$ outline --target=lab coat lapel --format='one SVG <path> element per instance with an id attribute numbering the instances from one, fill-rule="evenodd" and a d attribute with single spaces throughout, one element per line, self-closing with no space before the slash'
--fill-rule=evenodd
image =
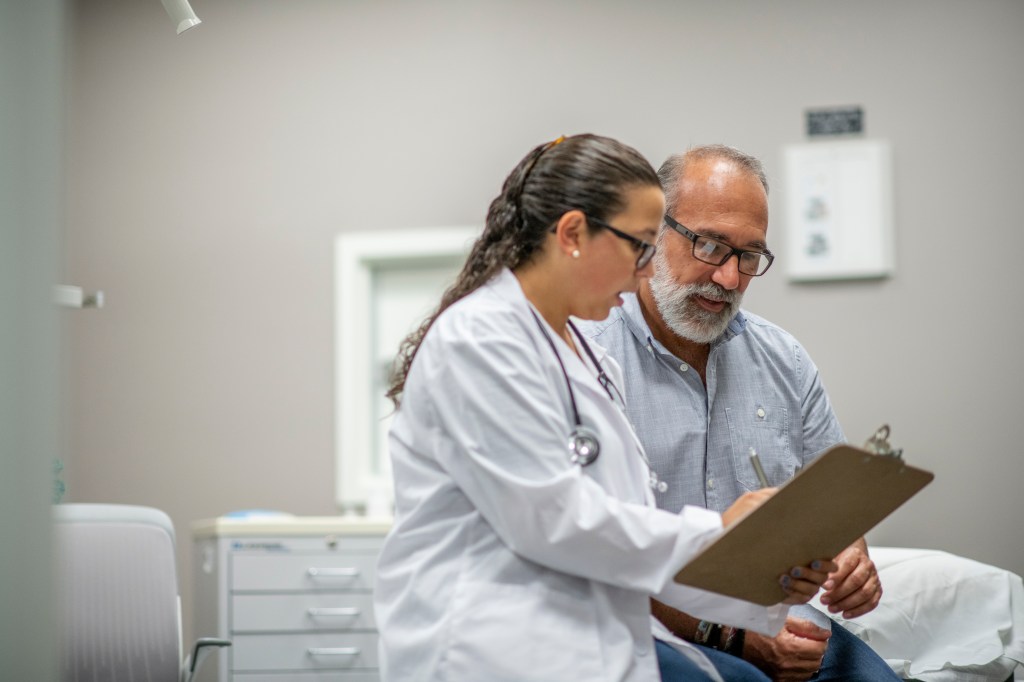
<path id="1" fill-rule="evenodd" d="M 543 331 L 535 320 L 530 310 L 536 311 L 523 292 L 518 280 L 510 269 L 505 269 L 495 278 L 495 291 L 503 298 L 518 305 L 521 322 L 541 348 L 550 349 L 549 341 L 544 338 L 544 333 L 553 341 L 558 354 L 573 385 L 573 390 L 585 390 L 592 393 L 597 392 L 607 400 L 607 394 L 588 367 L 569 347 L 565 341 L 552 329 L 537 311 L 537 317 L 543 326 Z M 585 353 L 581 348 L 580 353 Z"/>

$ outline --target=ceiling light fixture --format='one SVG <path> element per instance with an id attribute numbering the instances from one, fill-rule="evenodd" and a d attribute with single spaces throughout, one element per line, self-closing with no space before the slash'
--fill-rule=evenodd
<path id="1" fill-rule="evenodd" d="M 183 32 L 201 23 L 201 21 L 192 9 L 188 0 L 162 0 L 165 9 L 170 17 L 176 24 L 176 30 L 179 35 Z"/>

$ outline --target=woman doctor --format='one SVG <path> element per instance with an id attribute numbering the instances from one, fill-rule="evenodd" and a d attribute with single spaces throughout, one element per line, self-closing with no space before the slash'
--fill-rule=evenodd
<path id="1" fill-rule="evenodd" d="M 389 394 L 398 407 L 389 437 L 396 495 L 396 519 L 380 556 L 375 594 L 383 680 L 483 681 L 658 680 L 659 676 L 649 618 L 649 599 L 671 583 L 673 574 L 734 519 L 760 503 L 769 492 L 750 493 L 722 515 L 690 506 L 678 515 L 655 509 L 652 498 L 660 484 L 653 479 L 640 446 L 621 408 L 619 367 L 574 330 L 570 317 L 601 320 L 647 277 L 665 202 L 654 170 L 636 150 L 608 138 L 580 134 L 537 147 L 517 165 L 490 206 L 485 227 L 455 284 L 444 295 L 437 312 L 403 343 Z M 808 579 L 790 583 L 791 602 L 806 602 L 831 570 L 827 564 L 821 573 L 803 570 Z"/>

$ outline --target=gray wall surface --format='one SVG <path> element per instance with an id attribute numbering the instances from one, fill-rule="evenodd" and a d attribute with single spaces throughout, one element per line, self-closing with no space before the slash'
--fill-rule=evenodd
<path id="1" fill-rule="evenodd" d="M 1023 361 L 1018 345 L 1024 231 L 1020 223 L 1024 49 L 1024 4 L 1016 0 L 863 2 L 821 0 L 701 2 L 400 1 L 396 0 L 194 0 L 204 24 L 178 37 L 156 0 L 81 0 L 75 5 L 68 118 L 69 146 L 65 280 L 107 292 L 107 308 L 75 315 L 69 336 L 70 500 L 150 504 L 168 511 L 178 527 L 186 610 L 189 606 L 190 522 L 234 509 L 257 507 L 320 515 L 334 513 L 332 243 L 341 231 L 479 224 L 506 173 L 530 146 L 561 134 L 590 131 L 622 138 L 659 164 L 668 154 L 698 143 L 726 142 L 762 157 L 775 184 L 769 242 L 783 254 L 782 148 L 805 140 L 802 115 L 809 106 L 863 105 L 867 138 L 889 140 L 894 150 L 896 273 L 886 280 L 797 285 L 787 281 L 784 264 L 750 286 L 746 305 L 800 337 L 818 364 L 849 438 L 858 442 L 885 421 L 912 462 L 936 472 L 936 482 L 871 534 L 875 544 L 941 548 L 1024 573 L 1021 431 Z"/>

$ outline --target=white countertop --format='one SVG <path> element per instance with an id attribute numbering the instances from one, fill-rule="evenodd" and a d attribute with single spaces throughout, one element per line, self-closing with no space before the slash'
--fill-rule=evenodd
<path id="1" fill-rule="evenodd" d="M 194 521 L 191 526 L 193 538 L 224 536 L 249 536 L 282 535 L 290 536 L 331 534 L 366 535 L 384 534 L 390 530 L 392 523 L 392 517 L 330 516 L 268 516 L 258 515 L 249 518 L 221 517 Z"/>

